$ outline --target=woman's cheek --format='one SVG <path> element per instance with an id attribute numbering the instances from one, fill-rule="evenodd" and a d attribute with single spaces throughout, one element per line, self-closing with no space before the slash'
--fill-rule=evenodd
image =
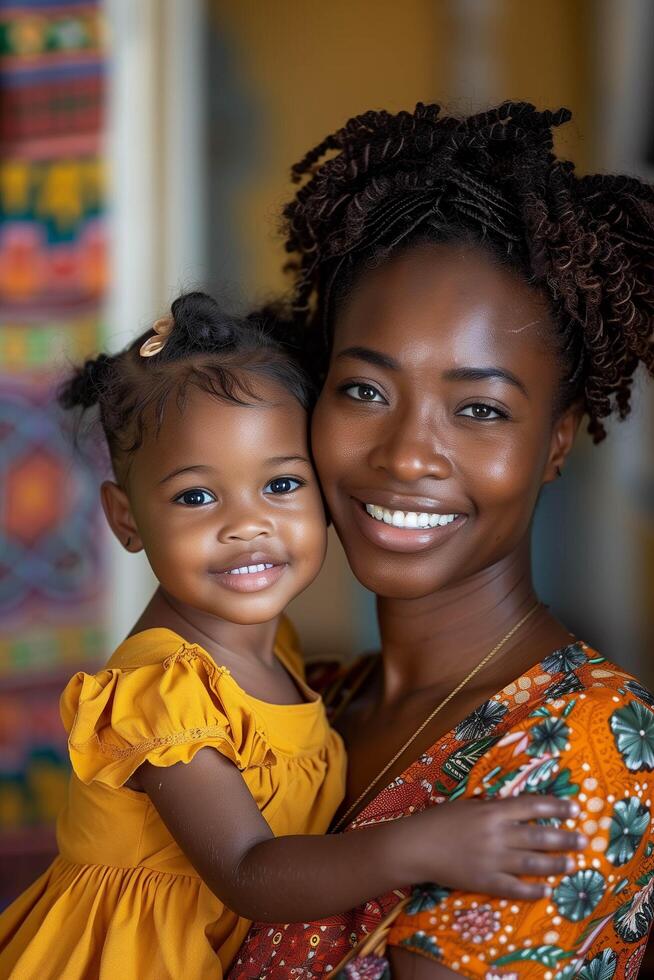
<path id="1" fill-rule="evenodd" d="M 529 448 L 521 442 L 502 446 L 495 445 L 488 447 L 481 457 L 477 459 L 471 473 L 471 479 L 478 483 L 481 476 L 487 491 L 500 500 L 509 500 L 517 497 L 521 498 L 528 494 L 533 481 L 536 461 L 530 457 Z"/>

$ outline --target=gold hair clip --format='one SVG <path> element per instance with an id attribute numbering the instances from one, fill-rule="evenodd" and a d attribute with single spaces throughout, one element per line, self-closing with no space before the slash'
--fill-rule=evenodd
<path id="1" fill-rule="evenodd" d="M 160 352 L 164 347 L 168 337 L 172 331 L 174 324 L 173 316 L 169 314 L 156 320 L 153 325 L 154 336 L 149 337 L 141 346 L 139 352 L 142 357 L 150 357 Z"/>

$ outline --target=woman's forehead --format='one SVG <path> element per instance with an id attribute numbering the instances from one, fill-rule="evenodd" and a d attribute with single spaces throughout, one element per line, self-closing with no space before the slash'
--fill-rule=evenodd
<path id="1" fill-rule="evenodd" d="M 551 327 L 551 318 L 546 300 L 537 289 L 525 282 L 518 274 L 476 248 L 445 245 L 418 247 L 395 257 L 376 268 L 363 273 L 342 307 L 335 326 L 334 353 L 352 344 L 383 346 L 386 353 L 397 355 L 419 351 L 425 356 L 443 356 L 447 350 L 454 360 L 476 353 L 528 354 L 531 349 L 540 356 L 543 348 L 542 339 Z"/>

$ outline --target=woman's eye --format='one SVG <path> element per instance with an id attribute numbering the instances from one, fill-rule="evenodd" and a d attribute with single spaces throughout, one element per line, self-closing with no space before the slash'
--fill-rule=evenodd
<path id="1" fill-rule="evenodd" d="M 355 384 L 348 385 L 342 389 L 349 397 L 355 400 L 370 402 L 385 402 L 385 400 L 379 391 L 374 386 L 367 384 Z"/>
<path id="2" fill-rule="evenodd" d="M 286 477 L 272 479 L 264 488 L 264 493 L 275 494 L 275 495 L 291 493 L 305 484 L 296 478 Z"/>
<path id="3" fill-rule="evenodd" d="M 499 410 L 483 403 L 473 403 L 463 408 L 458 414 L 480 420 L 492 420 L 502 418 L 506 418 L 506 415 Z"/>
<path id="4" fill-rule="evenodd" d="M 215 502 L 216 498 L 208 491 L 200 489 L 192 489 L 184 492 L 175 498 L 175 502 L 190 507 L 197 507 L 206 505 Z"/>

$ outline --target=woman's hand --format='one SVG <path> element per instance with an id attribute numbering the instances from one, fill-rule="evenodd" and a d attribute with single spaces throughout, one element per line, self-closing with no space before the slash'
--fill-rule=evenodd
<path id="1" fill-rule="evenodd" d="M 525 876 L 540 878 L 561 874 L 577 866 L 568 852 L 583 850 L 588 842 L 582 834 L 552 826 L 536 824 L 532 821 L 553 818 L 562 821 L 578 816 L 578 804 L 555 797 L 525 794 L 515 798 L 492 801 L 466 799 L 437 806 L 398 823 L 405 829 L 395 858 L 404 864 L 407 882 L 434 881 L 446 887 L 512 899 L 538 900 L 551 891 L 546 882 L 525 881 Z"/>

